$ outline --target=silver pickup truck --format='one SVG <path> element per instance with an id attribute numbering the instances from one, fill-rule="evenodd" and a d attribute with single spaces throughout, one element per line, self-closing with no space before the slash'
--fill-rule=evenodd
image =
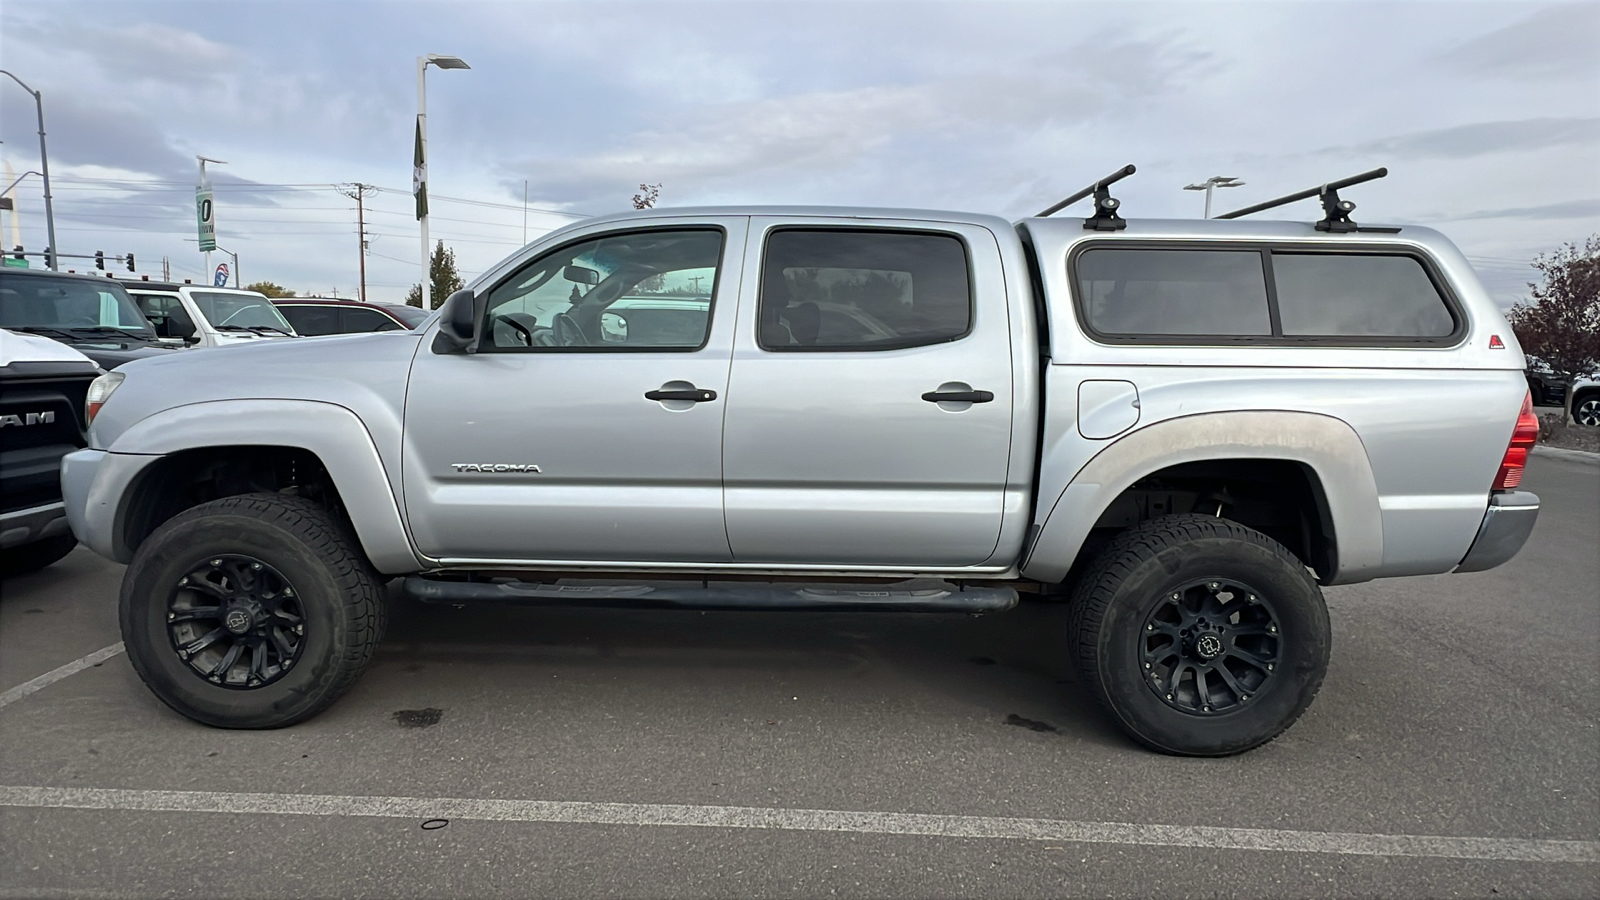
<path id="1" fill-rule="evenodd" d="M 89 396 L 90 448 L 68 455 L 61 479 L 73 532 L 97 553 L 125 564 L 120 623 L 133 667 L 165 704 L 202 723 L 242 729 L 290 725 L 324 710 L 362 674 L 384 632 L 387 577 L 419 600 L 929 612 L 1006 610 L 1024 593 L 1071 603 L 1061 649 L 1074 657 L 1084 685 L 1133 739 L 1165 753 L 1224 756 L 1267 743 L 1306 710 L 1325 676 L 1331 632 L 1319 585 L 1492 568 L 1516 554 L 1533 526 L 1539 498 L 1516 490 L 1536 429 L 1515 337 L 1456 247 L 1432 230 L 1323 223 L 1123 220 L 1101 185 L 1094 218 L 1025 218 L 907 210 L 767 207 L 651 210 L 581 221 L 523 248 L 446 301 L 439 317 L 413 331 L 287 341 L 131 363 L 97 381 Z"/>

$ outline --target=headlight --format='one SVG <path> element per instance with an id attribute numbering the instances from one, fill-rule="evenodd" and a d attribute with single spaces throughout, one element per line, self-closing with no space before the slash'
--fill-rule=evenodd
<path id="1" fill-rule="evenodd" d="M 119 372 L 110 372 L 97 378 L 90 384 L 87 394 L 87 418 L 91 423 L 104 404 L 123 382 L 126 374 Z"/>

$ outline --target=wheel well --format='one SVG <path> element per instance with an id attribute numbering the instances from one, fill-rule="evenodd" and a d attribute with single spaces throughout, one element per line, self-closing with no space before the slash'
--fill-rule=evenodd
<path id="1" fill-rule="evenodd" d="M 318 456 L 305 449 L 281 446 L 225 446 L 192 449 L 169 454 L 143 471 L 130 489 L 121 520 L 119 541 L 130 555 L 158 526 L 185 510 L 224 497 L 257 492 L 282 493 L 302 496 L 328 508 L 341 518 L 346 517 L 335 486 Z"/>
<path id="2" fill-rule="evenodd" d="M 1326 582 L 1337 568 L 1337 549 L 1333 525 L 1323 487 L 1315 471 L 1303 463 L 1278 459 L 1222 459 L 1185 463 L 1158 470 L 1139 479 L 1111 502 L 1097 521 L 1077 558 L 1085 562 L 1118 532 L 1146 520 L 1175 513 L 1197 513 L 1225 518 L 1266 534 L 1282 544 Z"/>

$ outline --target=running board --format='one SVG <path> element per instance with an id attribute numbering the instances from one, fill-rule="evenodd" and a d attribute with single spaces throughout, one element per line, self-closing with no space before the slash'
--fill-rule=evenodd
<path id="1" fill-rule="evenodd" d="M 928 579 L 879 584 L 792 583 L 733 581 L 686 581 L 624 582 L 586 579 L 563 579 L 553 582 L 528 582 L 505 579 L 486 581 L 459 581 L 410 576 L 403 579 L 402 590 L 410 598 L 427 603 L 465 604 L 482 602 L 541 606 L 571 606 L 646 607 L 710 610 L 751 610 L 953 612 L 975 613 L 1008 610 L 1019 602 L 1016 590 L 1008 586 L 973 586 Z"/>

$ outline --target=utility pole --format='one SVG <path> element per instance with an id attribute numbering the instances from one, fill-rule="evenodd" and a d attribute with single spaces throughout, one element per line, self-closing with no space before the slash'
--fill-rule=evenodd
<path id="1" fill-rule="evenodd" d="M 340 193 L 355 200 L 358 208 L 359 266 L 360 277 L 358 298 L 366 303 L 365 259 L 368 243 L 364 225 L 364 197 L 366 192 L 376 189 L 371 185 L 360 183 L 354 183 L 338 189 Z"/>

